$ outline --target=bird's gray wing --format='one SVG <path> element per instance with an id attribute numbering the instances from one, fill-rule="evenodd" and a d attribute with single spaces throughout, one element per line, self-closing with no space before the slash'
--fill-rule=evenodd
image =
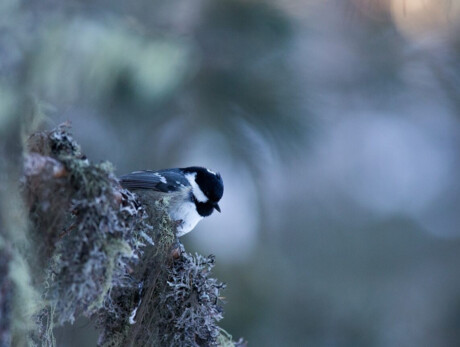
<path id="1" fill-rule="evenodd" d="M 122 187 L 130 190 L 145 189 L 149 189 L 161 192 L 168 193 L 178 191 L 191 186 L 190 184 L 180 171 L 177 169 L 167 169 L 169 170 L 152 171 L 148 170 L 144 171 L 137 171 L 120 177 L 119 181 Z"/>

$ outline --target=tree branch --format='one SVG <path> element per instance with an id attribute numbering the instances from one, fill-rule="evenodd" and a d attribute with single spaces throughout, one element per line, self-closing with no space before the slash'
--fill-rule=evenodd
<path id="1" fill-rule="evenodd" d="M 176 235 L 175 225 L 166 214 L 167 199 L 144 206 L 134 194 L 120 187 L 109 162 L 94 164 L 85 157 L 65 124 L 52 131 L 35 133 L 29 139 L 24 164 L 23 192 L 31 223 L 30 234 L 40 259 L 35 282 L 42 290 L 44 302 L 36 318 L 38 325 L 31 337 L 38 345 L 54 345 L 51 327 L 73 321 L 82 314 L 95 322 L 100 332 L 99 346 L 224 346 L 243 345 L 242 341 L 235 343 L 216 323 L 224 317 L 220 292 L 226 286 L 210 276 L 215 258 L 187 254 Z"/>

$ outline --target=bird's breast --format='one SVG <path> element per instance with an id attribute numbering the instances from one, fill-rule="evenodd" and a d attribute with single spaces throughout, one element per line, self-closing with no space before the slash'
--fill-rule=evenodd
<path id="1" fill-rule="evenodd" d="M 171 219 L 175 221 L 182 221 L 177 228 L 178 235 L 179 237 L 191 231 L 203 217 L 198 214 L 196 207 L 194 202 L 184 202 L 186 203 L 176 204 L 170 207 L 169 214 Z"/>

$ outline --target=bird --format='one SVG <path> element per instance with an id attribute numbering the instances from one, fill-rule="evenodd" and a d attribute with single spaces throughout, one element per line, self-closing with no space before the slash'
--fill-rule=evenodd
<path id="1" fill-rule="evenodd" d="M 222 178 L 220 174 L 206 168 L 198 166 L 190 166 L 192 167 L 166 169 L 155 171 L 151 170 L 135 171 L 119 177 L 120 186 L 136 194 L 144 203 L 150 205 L 159 200 L 167 201 L 167 211 L 171 220 L 177 222 L 177 236 L 179 237 L 188 233 L 194 229 L 198 222 L 212 214 L 214 210 L 221 212 L 219 204 L 224 192 L 224 187 Z"/>

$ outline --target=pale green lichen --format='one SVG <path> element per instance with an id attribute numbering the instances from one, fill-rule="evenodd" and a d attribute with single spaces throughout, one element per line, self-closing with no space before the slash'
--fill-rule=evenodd
<path id="1" fill-rule="evenodd" d="M 235 347 L 236 344 L 233 340 L 233 338 L 228 332 L 221 328 L 219 328 L 219 334 L 216 340 L 216 344 L 220 347 Z M 241 341 L 238 343 L 237 343 L 239 346 L 243 346 L 243 342 Z"/>
<path id="2" fill-rule="evenodd" d="M 0 124 L 0 168 L 0 346 L 27 346 L 32 345 L 31 334 L 37 327 L 34 316 L 44 305 L 34 285 L 30 263 L 35 260 L 33 249 L 30 241 L 27 215 L 19 189 L 18 179 L 20 171 L 19 164 L 21 149 L 19 145 L 19 124 L 20 118 L 11 117 L 9 127 L 2 129 Z"/>
<path id="3" fill-rule="evenodd" d="M 15 253 L 12 258 L 10 265 L 9 276 L 14 286 L 13 309 L 13 313 L 15 317 L 13 329 L 18 332 L 18 335 L 23 335 L 33 328 L 35 324 L 31 318 L 42 306 L 42 305 L 39 295 L 33 286 L 31 277 L 29 267 L 24 258 L 21 254 Z"/>

